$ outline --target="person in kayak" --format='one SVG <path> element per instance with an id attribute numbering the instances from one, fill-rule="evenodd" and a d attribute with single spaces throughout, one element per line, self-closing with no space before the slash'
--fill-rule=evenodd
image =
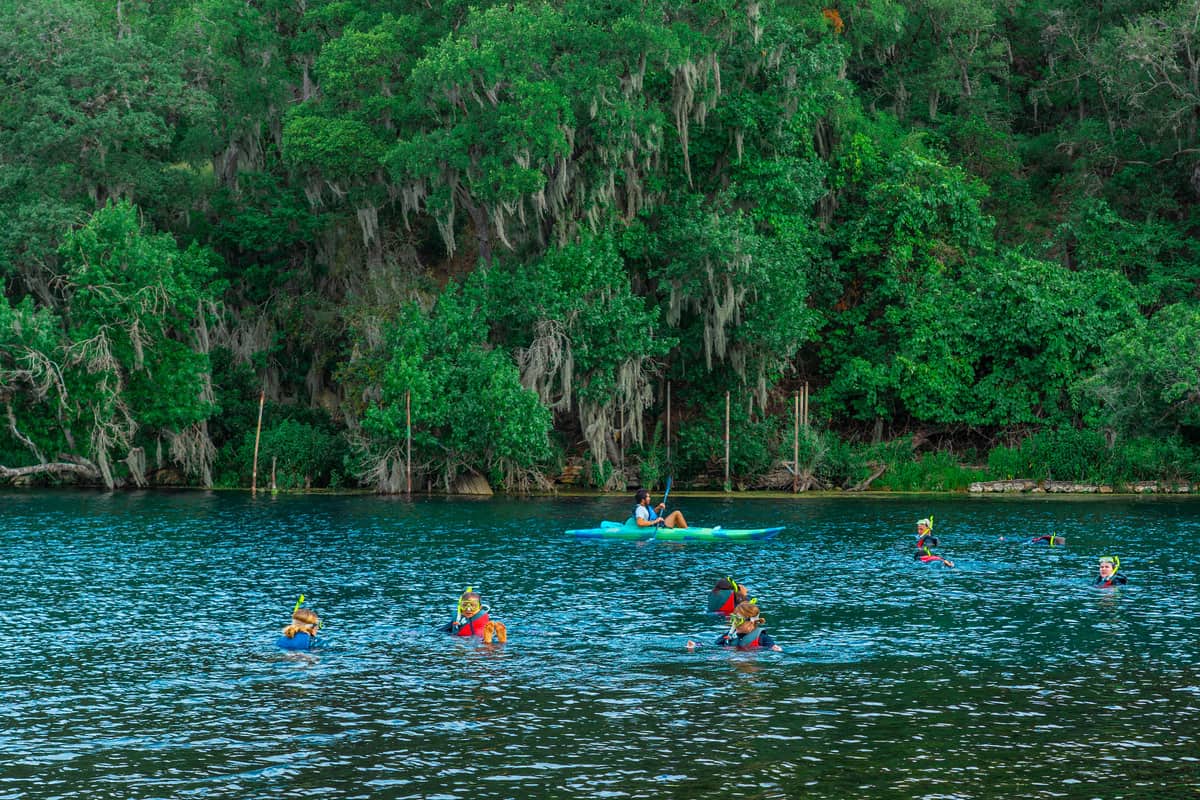
<path id="1" fill-rule="evenodd" d="M 783 650 L 765 631 L 765 618 L 761 615 L 757 602 L 747 601 L 738 604 L 730 616 L 730 630 L 715 640 L 718 646 L 733 647 L 739 650 L 748 650 L 758 648 L 764 648 L 776 651 Z"/>
<path id="2" fill-rule="evenodd" d="M 1044 535 L 1030 539 L 1030 543 L 1048 543 L 1050 547 L 1065 545 L 1065 537 L 1050 535 Z"/>
<path id="3" fill-rule="evenodd" d="M 932 522 L 928 519 L 920 519 L 917 524 L 917 538 L 915 558 L 923 563 L 941 562 L 947 567 L 954 567 L 953 562 L 932 552 L 932 547 L 938 546 L 939 540 L 931 534 Z"/>
<path id="4" fill-rule="evenodd" d="M 278 639 L 276 643 L 278 647 L 288 650 L 308 650 L 319 646 L 317 635 L 322 623 L 318 616 L 312 609 L 297 606 L 292 613 L 292 622 L 282 630 L 282 634 Z"/>
<path id="5" fill-rule="evenodd" d="M 687 522 L 680 511 L 676 510 L 665 516 L 660 516 L 667 506 L 661 502 L 652 508 L 650 504 L 650 496 L 648 490 L 641 488 L 635 494 L 635 501 L 634 518 L 638 527 L 663 526 L 670 528 L 688 528 Z"/>
<path id="6" fill-rule="evenodd" d="M 503 643 L 507 641 L 506 626 L 502 623 L 490 620 L 489 616 L 490 608 L 483 605 L 481 595 L 470 587 L 459 597 L 455 619 L 440 629 L 444 632 L 463 637 L 480 636 L 484 642 L 489 644 L 494 640 Z"/>
<path id="7" fill-rule="evenodd" d="M 1119 568 L 1119 559 L 1115 556 L 1107 556 L 1099 558 L 1098 567 L 1099 574 L 1093 585 L 1100 588 L 1111 588 L 1127 584 L 1127 580 L 1126 576 L 1116 574 Z"/>
<path id="8" fill-rule="evenodd" d="M 736 605 L 747 600 L 749 593 L 746 586 L 737 582 L 730 577 L 726 576 L 718 581 L 716 585 L 709 594 L 707 608 L 709 613 L 719 614 L 727 617 L 732 613 Z"/>

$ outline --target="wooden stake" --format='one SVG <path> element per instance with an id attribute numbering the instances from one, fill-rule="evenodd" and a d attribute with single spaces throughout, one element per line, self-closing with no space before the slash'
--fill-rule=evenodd
<path id="1" fill-rule="evenodd" d="M 725 418 L 725 472 L 724 489 L 729 492 L 730 486 L 730 392 L 726 391 Z"/>
<path id="2" fill-rule="evenodd" d="M 625 425 L 624 405 L 619 406 L 619 421 L 620 427 L 617 433 L 617 440 L 619 451 L 619 467 L 624 477 L 624 466 L 623 453 L 624 449 L 623 436 L 623 432 Z"/>
<path id="3" fill-rule="evenodd" d="M 793 473 L 793 493 L 798 493 L 798 478 L 799 466 L 798 462 L 799 434 L 799 392 L 794 392 L 794 450 Z"/>
<path id="4" fill-rule="evenodd" d="M 264 404 L 265 400 L 265 390 L 261 390 L 255 441 L 253 458 L 252 473 L 252 481 L 251 488 L 252 494 L 256 493 L 257 466 Z"/>
<path id="5" fill-rule="evenodd" d="M 411 414 L 411 391 L 406 391 L 406 493 L 411 495 L 412 491 L 411 459 L 412 447 Z"/>
<path id="6" fill-rule="evenodd" d="M 671 446 L 671 384 L 668 380 L 666 387 L 666 461 L 669 469 L 671 458 L 670 454 Z"/>

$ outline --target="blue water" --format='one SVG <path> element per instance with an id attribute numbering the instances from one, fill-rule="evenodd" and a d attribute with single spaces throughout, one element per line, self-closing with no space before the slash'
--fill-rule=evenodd
<path id="1" fill-rule="evenodd" d="M 714 500 L 671 495 L 692 523 L 736 527 L 788 526 L 777 539 L 760 543 L 675 545 L 573 540 L 561 532 L 628 514 L 627 499 L 488 500 L 112 493 L 0 493 L 4 514 L 0 553 L 0 800 L 7 798 L 620 798 L 1076 797 L 1181 798 L 1200 796 L 1200 621 L 1200 499 L 815 498 Z M 737 653 L 711 646 L 723 626 L 703 613 L 708 588 L 725 573 L 747 582 L 784 653 Z M 466 585 L 475 586 L 510 633 L 508 644 L 490 646 L 437 633 Z M 296 655 L 272 646 L 301 591 L 325 622 L 329 649 Z M 911 556 L 915 519 L 930 515 L 953 570 L 916 563 Z M 1131 584 L 1115 591 L 1092 588 L 1097 556 L 1118 554 Z M 1065 548 L 1028 545 L 1027 537 L 1053 532 L 1068 538 Z"/>

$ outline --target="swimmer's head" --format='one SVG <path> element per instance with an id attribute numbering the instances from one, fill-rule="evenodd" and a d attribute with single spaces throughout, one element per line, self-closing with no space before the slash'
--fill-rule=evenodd
<path id="1" fill-rule="evenodd" d="M 458 606 L 459 613 L 465 617 L 470 617 L 476 614 L 481 608 L 481 595 L 469 589 L 460 596 Z"/>

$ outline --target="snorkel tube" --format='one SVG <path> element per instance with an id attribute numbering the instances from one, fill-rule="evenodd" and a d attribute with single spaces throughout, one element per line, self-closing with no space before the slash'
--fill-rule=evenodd
<path id="1" fill-rule="evenodd" d="M 463 614 L 463 597 L 473 591 L 473 586 L 468 586 L 464 592 L 460 596 L 457 603 L 456 610 L 455 626 L 461 626 L 466 620 Z"/>

